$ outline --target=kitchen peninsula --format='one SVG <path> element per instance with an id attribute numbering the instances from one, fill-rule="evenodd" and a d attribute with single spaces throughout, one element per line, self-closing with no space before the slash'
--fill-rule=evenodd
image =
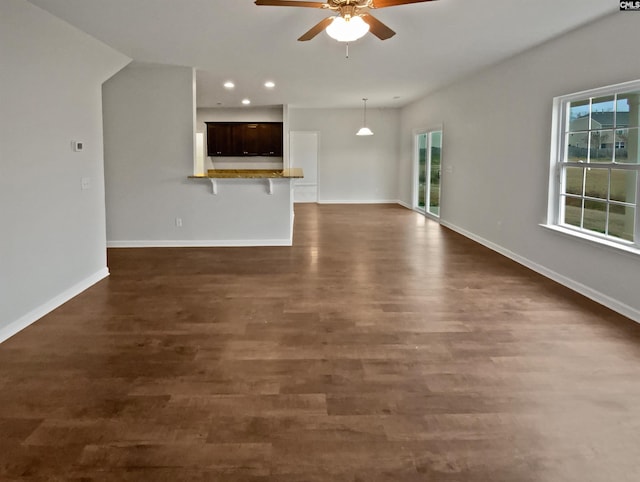
<path id="1" fill-rule="evenodd" d="M 211 244 L 217 246 L 291 246 L 293 241 L 294 199 L 293 191 L 295 179 L 303 178 L 302 169 L 293 168 L 280 170 L 254 169 L 209 169 L 206 175 L 189 176 L 189 179 L 210 182 L 212 196 L 210 208 L 212 217 L 219 220 L 216 238 Z"/>

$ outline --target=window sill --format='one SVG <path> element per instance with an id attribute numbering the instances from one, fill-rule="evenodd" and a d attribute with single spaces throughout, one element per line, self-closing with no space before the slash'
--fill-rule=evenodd
<path id="1" fill-rule="evenodd" d="M 557 225 L 543 224 L 538 225 L 553 232 L 586 242 L 590 244 L 602 247 L 609 250 L 613 250 L 619 253 L 622 253 L 636 257 L 640 255 L 640 249 L 633 246 L 628 246 L 610 241 L 606 239 L 586 234 L 579 231 Z"/>

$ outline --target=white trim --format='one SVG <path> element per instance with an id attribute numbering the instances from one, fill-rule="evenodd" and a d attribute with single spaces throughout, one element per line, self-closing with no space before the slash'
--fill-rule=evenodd
<path id="1" fill-rule="evenodd" d="M 67 289 L 53 298 L 47 301 L 16 320 L 1 328 L 0 329 L 0 343 L 5 341 L 76 296 L 108 276 L 109 272 L 107 267 L 105 267 Z"/>
<path id="2" fill-rule="evenodd" d="M 292 239 L 244 239 L 240 240 L 127 240 L 107 241 L 107 248 L 144 248 L 167 247 L 250 247 L 273 246 L 292 246 Z"/>
<path id="3" fill-rule="evenodd" d="M 570 94 L 562 95 L 555 98 L 572 101 L 573 100 L 582 100 L 585 95 L 591 97 L 600 97 L 607 94 L 610 94 L 612 90 L 619 91 L 623 91 L 628 90 L 632 91 L 640 88 L 640 80 L 633 80 L 616 84 L 612 84 L 592 89 L 589 89 Z"/>
<path id="4" fill-rule="evenodd" d="M 640 324 L 640 311 L 585 285 L 534 262 L 483 238 L 441 219 L 440 224 L 504 256 L 576 292 L 629 318 Z"/>
<path id="5" fill-rule="evenodd" d="M 627 245 L 606 239 L 604 236 L 598 236 L 598 233 L 589 233 L 566 227 L 552 224 L 538 224 L 542 227 L 551 231 L 580 240 L 584 241 L 590 244 L 608 249 L 612 249 L 620 253 L 636 257 L 640 255 L 640 250 L 636 248 L 630 243 Z"/>
<path id="6" fill-rule="evenodd" d="M 384 200 L 379 200 L 319 200 L 317 204 L 394 204 L 398 203 L 398 200 Z"/>
<path id="7" fill-rule="evenodd" d="M 398 199 L 397 204 L 401 205 L 401 206 L 413 211 L 414 210 L 411 206 L 411 205 L 403 201 L 399 200 Z"/>

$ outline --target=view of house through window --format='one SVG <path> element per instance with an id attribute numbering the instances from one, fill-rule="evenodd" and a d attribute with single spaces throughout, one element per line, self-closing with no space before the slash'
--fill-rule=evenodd
<path id="1" fill-rule="evenodd" d="M 558 99 L 561 132 L 558 137 L 558 177 L 551 181 L 560 183 L 554 200 L 557 224 L 589 234 L 625 244 L 633 243 L 638 247 L 638 200 L 640 160 L 640 81 L 634 85 L 627 84 L 623 87 L 604 89 Z"/>
<path id="2" fill-rule="evenodd" d="M 416 208 L 420 211 L 427 212 L 435 216 L 439 216 L 440 212 L 440 193 L 441 161 L 442 131 L 438 130 L 431 131 L 417 134 L 416 138 L 417 150 L 416 156 L 417 160 L 417 197 Z"/>

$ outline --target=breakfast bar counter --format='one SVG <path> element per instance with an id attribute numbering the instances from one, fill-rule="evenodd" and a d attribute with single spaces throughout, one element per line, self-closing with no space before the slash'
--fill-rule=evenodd
<path id="1" fill-rule="evenodd" d="M 279 170 L 233 169 L 210 169 L 203 175 L 188 176 L 190 180 L 210 183 L 210 201 L 206 202 L 212 219 L 216 219 L 216 229 L 208 245 L 213 246 L 290 246 L 293 241 L 294 203 L 294 180 L 303 178 L 303 170 L 298 168 Z"/>
<path id="2" fill-rule="evenodd" d="M 190 176 L 190 178 L 230 179 L 292 179 L 303 178 L 303 171 L 299 168 L 292 168 L 288 169 L 278 170 L 256 169 L 212 169 L 208 170 L 207 175 L 197 176 Z"/>

